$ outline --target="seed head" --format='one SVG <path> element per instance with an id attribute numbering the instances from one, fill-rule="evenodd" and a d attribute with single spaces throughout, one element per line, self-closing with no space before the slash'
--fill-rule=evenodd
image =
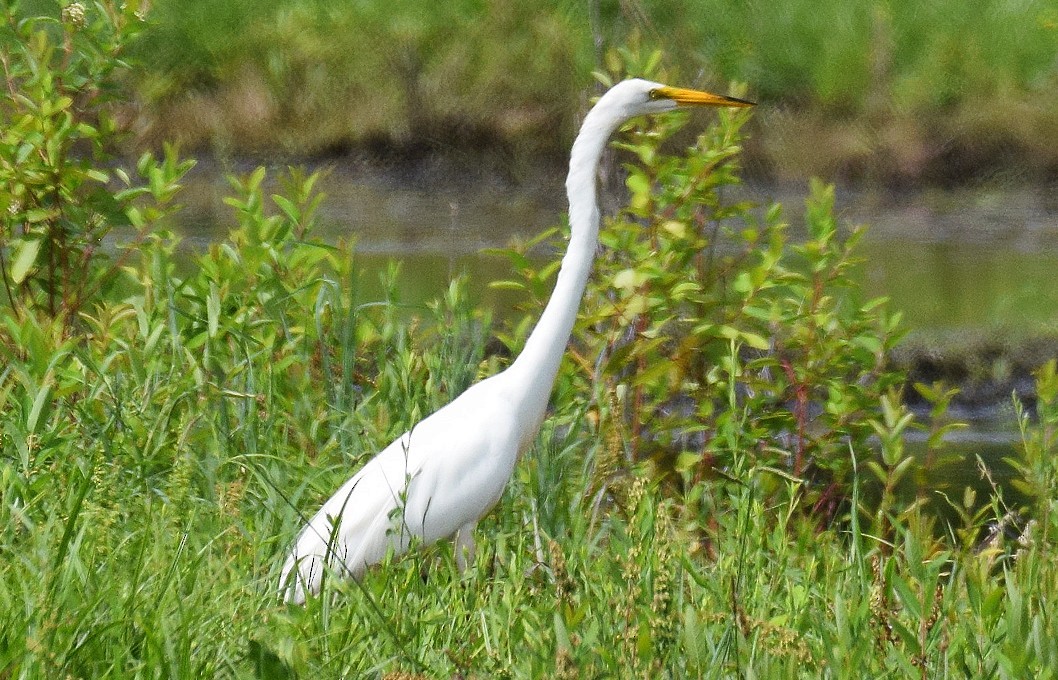
<path id="1" fill-rule="evenodd" d="M 87 23 L 85 8 L 83 4 L 79 2 L 74 2 L 62 9 L 61 14 L 62 21 L 72 26 L 76 29 L 83 29 Z"/>

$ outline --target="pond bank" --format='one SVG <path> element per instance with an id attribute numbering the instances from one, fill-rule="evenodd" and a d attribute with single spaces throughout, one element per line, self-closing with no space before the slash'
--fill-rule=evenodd
<path id="1" fill-rule="evenodd" d="M 1034 372 L 1049 360 L 1058 358 L 1058 333 L 1041 331 L 1036 335 L 1013 336 L 999 330 L 991 333 L 980 330 L 940 334 L 914 333 L 899 345 L 890 357 L 891 364 L 908 374 L 908 384 L 904 394 L 905 401 L 917 412 L 927 413 L 930 405 L 911 387 L 915 383 L 934 384 L 939 382 L 960 392 L 952 400 L 950 414 L 957 420 L 972 422 L 1006 422 L 1013 426 L 1015 396 L 1030 414 L 1035 410 L 1036 395 Z"/>

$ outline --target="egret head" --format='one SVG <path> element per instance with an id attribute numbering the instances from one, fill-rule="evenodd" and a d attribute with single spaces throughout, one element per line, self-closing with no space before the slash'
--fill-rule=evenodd
<path id="1" fill-rule="evenodd" d="M 611 102 L 626 117 L 670 111 L 677 108 L 702 106 L 711 107 L 733 107 L 738 108 L 752 106 L 753 102 L 707 92 L 674 87 L 641 79 L 630 79 L 621 82 L 611 88 L 600 101 L 600 104 Z"/>

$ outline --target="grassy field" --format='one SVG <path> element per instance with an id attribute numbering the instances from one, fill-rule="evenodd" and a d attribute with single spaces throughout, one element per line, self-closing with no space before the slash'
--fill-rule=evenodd
<path id="1" fill-rule="evenodd" d="M 755 173 L 782 178 L 821 174 L 832 178 L 953 181 L 969 178 L 1046 178 L 1058 165 L 1050 131 L 1058 128 L 1058 12 L 1048 0 L 921 3 L 898 1 L 735 3 L 717 0 L 617 2 L 504 3 L 469 0 L 439 4 L 405 3 L 398 6 L 297 0 L 169 2 L 155 4 L 139 53 L 148 69 L 137 81 L 139 132 L 146 141 L 181 138 L 194 146 L 224 153 L 262 151 L 302 154 L 366 149 L 390 159 L 430 153 L 478 154 L 486 150 L 507 157 L 563 157 L 592 88 L 591 70 L 623 70 L 616 47 L 633 44 L 644 55 L 663 48 L 667 77 L 677 82 L 725 89 L 729 81 L 745 82 L 762 105 L 748 149 Z"/>
<path id="2" fill-rule="evenodd" d="M 878 476 L 894 482 L 906 425 L 899 411 L 880 409 L 876 415 L 883 452 L 851 446 L 852 473 L 842 509 L 826 527 L 809 503 L 812 484 L 762 463 L 749 414 L 729 378 L 728 416 L 718 418 L 710 452 L 731 457 L 721 476 L 673 485 L 650 468 L 619 465 L 629 432 L 619 419 L 580 388 L 572 368 L 563 372 L 549 425 L 520 465 L 500 505 L 479 527 L 479 560 L 461 576 L 447 544 L 382 565 L 358 584 L 333 583 L 304 609 L 277 601 L 278 567 L 303 518 L 362 462 L 420 415 L 434 409 L 503 359 L 485 354 L 488 323 L 466 300 L 459 282 L 411 324 L 394 279 L 381 303 L 356 303 L 354 262 L 344 250 L 282 240 L 255 216 L 263 198 L 250 180 L 232 200 L 242 222 L 227 241 L 200 258 L 196 275 L 175 276 L 164 247 L 145 247 L 137 292 L 82 316 L 83 334 L 64 340 L 60 328 L 5 316 L 5 367 L 0 373 L 0 527 L 0 673 L 9 678 L 240 677 L 733 677 L 1047 677 L 1058 670 L 1055 466 L 1058 385 L 1053 368 L 1040 374 L 1039 423 L 1025 426 L 1022 483 L 1039 495 L 1012 535 L 987 539 L 986 528 L 1009 514 L 1000 489 L 992 499 L 947 498 L 963 520 L 937 533 L 929 514 L 878 493 Z"/>
<path id="3" fill-rule="evenodd" d="M 285 607 L 277 599 L 278 567 L 301 522 L 361 461 L 496 361 L 482 355 L 487 328 L 454 286 L 445 300 L 410 326 L 396 298 L 374 306 L 355 305 L 330 279 L 284 274 L 288 295 L 277 294 L 266 267 L 223 274 L 234 263 L 219 249 L 203 260 L 201 278 L 180 284 L 156 271 L 141 293 L 85 319 L 87 335 L 63 341 L 31 323 L 8 323 L 5 367 L 0 373 L 0 501 L 0 673 L 9 678 L 644 677 L 1046 677 L 1058 671 L 1054 477 L 1054 393 L 1040 425 L 1026 428 L 1025 478 L 1044 491 L 1021 537 L 984 540 L 980 530 L 1008 513 L 1001 499 L 949 498 L 965 521 L 937 535 L 927 515 L 907 507 L 866 502 L 860 494 L 882 460 L 869 448 L 855 448 L 846 508 L 826 527 L 808 503 L 809 485 L 759 463 L 747 421 L 735 409 L 709 450 L 732 454 L 723 475 L 674 491 L 645 467 L 611 473 L 625 430 L 615 419 L 588 417 L 597 404 L 575 392 L 567 374 L 557 392 L 552 420 L 518 468 L 502 502 L 480 526 L 477 566 L 460 576 L 447 544 L 382 565 L 357 584 L 333 583 L 306 607 Z M 898 422 L 878 416 L 888 450 L 902 446 Z"/>
<path id="4" fill-rule="evenodd" d="M 739 182 L 741 135 L 750 113 L 722 114 L 685 149 L 668 151 L 691 119 L 677 115 L 638 122 L 622 134 L 628 204 L 607 221 L 595 270 L 542 433 L 517 466 L 501 502 L 478 528 L 479 560 L 461 575 L 446 543 L 384 562 L 358 582 L 328 581 L 323 593 L 303 608 L 279 602 L 279 568 L 305 517 L 374 452 L 478 379 L 502 369 L 521 345 L 553 283 L 558 261 L 539 267 L 525 253 L 544 242 L 563 247 L 562 227 L 502 251 L 512 275 L 498 285 L 522 297 L 524 318 L 494 327 L 458 278 L 428 306 L 403 302 L 398 264 L 385 274 L 380 296 L 361 297 L 362 276 L 349 246 L 314 237 L 318 175 L 289 170 L 268 195 L 264 168 L 230 180 L 228 235 L 178 267 L 178 241 L 166 228 L 179 218 L 180 181 L 190 169 L 172 147 L 128 166 L 107 154 L 117 130 L 107 111 L 121 111 L 122 47 L 140 29 L 136 2 L 67 6 L 58 19 L 3 23 L 5 84 L 0 92 L 0 552 L 0 678 L 387 678 L 799 677 L 1043 678 L 1058 675 L 1058 567 L 1055 545 L 1058 528 L 1058 363 L 1037 368 L 1035 403 L 1018 411 L 1023 441 L 1012 457 L 1013 487 L 997 485 L 984 463 L 945 455 L 952 392 L 942 385 L 914 385 L 932 414 L 918 424 L 900 400 L 905 378 L 886 363 L 900 335 L 899 314 L 862 295 L 852 276 L 861 232 L 837 224 L 833 187 L 813 183 L 802 240 L 791 242 L 781 207 L 731 203 L 726 188 Z M 979 466 L 985 490 L 921 484 L 946 466 Z M 913 429 L 927 441 L 921 458 L 906 451 Z"/>

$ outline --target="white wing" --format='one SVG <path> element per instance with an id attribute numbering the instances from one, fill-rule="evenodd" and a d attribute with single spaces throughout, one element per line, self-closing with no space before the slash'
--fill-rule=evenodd
<path id="1" fill-rule="evenodd" d="M 366 568 L 382 560 L 391 547 L 397 555 L 405 552 L 414 536 L 429 544 L 452 535 L 462 526 L 475 522 L 498 502 L 518 456 L 518 441 L 514 415 L 515 408 L 497 376 L 473 386 L 445 407 L 432 414 L 377 454 L 327 501 L 302 532 L 284 566 L 280 583 L 288 601 L 303 602 L 307 592 L 318 592 L 326 564 L 341 577 L 359 577 Z"/>

